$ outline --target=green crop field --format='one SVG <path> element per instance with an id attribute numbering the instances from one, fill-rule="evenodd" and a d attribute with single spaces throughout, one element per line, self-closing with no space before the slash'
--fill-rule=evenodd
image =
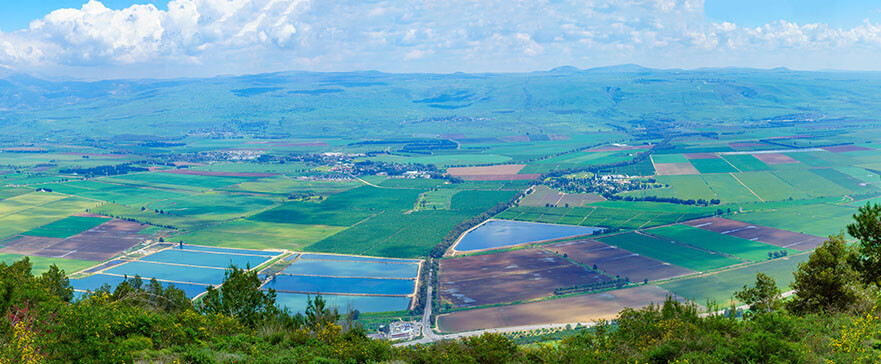
<path id="1" fill-rule="evenodd" d="M 222 187 L 236 184 L 254 179 L 253 177 L 224 177 L 210 176 L 188 175 L 154 172 L 148 173 L 140 173 L 130 174 L 100 179 L 106 181 L 112 181 L 140 186 L 153 186 L 192 190 L 204 190 Z"/>
<path id="2" fill-rule="evenodd" d="M 220 190 L 236 192 L 252 192 L 282 196 L 287 196 L 293 193 L 310 193 L 325 196 L 355 188 L 363 185 L 361 181 L 353 180 L 303 180 L 293 179 L 282 176 L 265 178 L 244 182 L 234 185 L 222 188 Z"/>
<path id="3" fill-rule="evenodd" d="M 807 169 L 793 169 L 791 170 L 779 170 L 771 172 L 776 176 L 796 189 L 806 193 L 813 197 L 843 195 L 851 193 L 851 191 L 837 184 L 832 182 L 818 174 L 814 173 Z"/>
<path id="4" fill-rule="evenodd" d="M 763 171 L 753 172 L 735 173 L 734 176 L 755 193 L 759 197 L 764 201 L 768 201 L 792 199 L 803 199 L 811 197 L 804 192 L 798 190 L 788 183 L 782 180 L 770 172 Z"/>
<path id="5" fill-rule="evenodd" d="M 197 216 L 206 220 L 224 220 L 246 215 L 253 211 L 262 210 L 281 203 L 282 199 L 242 194 L 208 192 L 210 193 L 197 194 L 171 199 L 156 201 L 146 204 L 146 208 L 152 210 L 159 210 L 168 214 L 180 216 Z"/>
<path id="6" fill-rule="evenodd" d="M 457 192 L 452 196 L 450 210 L 403 211 L 393 208 L 378 211 L 365 220 L 349 228 L 305 248 L 309 251 L 351 254 L 360 254 L 399 257 L 417 257 L 426 254 L 456 225 L 512 197 L 515 193 L 508 191 L 469 191 Z M 391 190 L 412 192 L 417 190 Z"/>
<path id="7" fill-rule="evenodd" d="M 18 196 L 21 197 L 35 195 L 29 198 L 38 200 L 45 203 L 39 205 L 33 206 L 27 209 L 19 210 L 13 214 L 7 214 L 0 217 L 0 239 L 13 235 L 22 233 L 64 218 L 79 212 L 82 212 L 99 204 L 98 202 L 77 197 L 68 197 L 46 203 L 44 201 L 53 200 L 56 195 L 49 195 L 41 193 Z M 14 198 L 1 201 L 0 202 L 5 202 L 19 197 Z M 28 202 L 34 202 L 33 199 Z"/>
<path id="8" fill-rule="evenodd" d="M 37 187 L 50 189 L 54 192 L 63 193 L 92 199 L 134 206 L 139 206 L 152 201 L 186 196 L 186 194 L 153 188 L 144 188 L 111 184 L 92 181 L 74 181 L 65 183 L 54 183 L 38 185 Z"/>
<path id="9" fill-rule="evenodd" d="M 757 196 L 754 194 L 730 174 L 710 174 L 701 176 L 707 183 L 715 194 L 717 199 L 721 200 L 722 203 L 743 202 L 754 202 L 759 201 Z"/>
<path id="10" fill-rule="evenodd" d="M 92 266 L 96 265 L 96 262 L 92 261 L 58 258 L 52 258 L 36 256 L 27 256 L 32 266 L 32 271 L 36 274 L 41 274 L 49 270 L 50 266 L 54 264 L 68 275 Z M 0 253 L 0 262 L 11 264 L 24 258 L 25 256 L 16 254 Z"/>
<path id="11" fill-rule="evenodd" d="M 674 197 L 682 199 L 700 199 L 709 200 L 717 198 L 717 194 L 710 188 L 706 179 L 701 175 L 674 175 L 670 176 L 659 176 L 655 178 L 659 182 L 669 185 L 669 187 L 654 189 L 629 191 L 619 194 L 622 196 L 645 197 L 645 196 L 668 197 Z"/>
<path id="12" fill-rule="evenodd" d="M 198 216 L 182 216 L 156 213 L 152 210 L 143 210 L 139 208 L 110 203 L 107 203 L 90 210 L 90 212 L 107 216 L 116 217 L 123 219 L 131 219 L 138 222 L 162 226 L 170 226 L 174 229 L 190 231 L 197 230 L 216 223 L 216 221 L 204 219 Z"/>
<path id="13" fill-rule="evenodd" d="M 642 206 L 632 209 L 627 207 L 628 202 L 620 201 L 602 201 L 583 207 L 533 207 L 523 206 L 513 207 L 497 215 L 496 218 L 514 220 L 600 227 L 610 227 L 632 229 L 668 224 L 712 215 L 713 210 L 696 208 L 689 209 L 689 206 L 663 203 L 643 202 L 636 202 L 637 206 Z"/>
<path id="14" fill-rule="evenodd" d="M 714 158 L 710 159 L 693 159 L 689 161 L 700 173 L 723 173 L 740 172 L 730 164 L 724 159 L 720 158 Z"/>
<path id="15" fill-rule="evenodd" d="M 830 168 L 821 168 L 817 169 L 811 169 L 810 171 L 842 187 L 851 193 L 856 194 L 863 194 L 867 193 L 878 192 L 879 188 L 871 184 L 868 184 L 853 176 L 844 173 L 838 170 Z"/>
<path id="16" fill-rule="evenodd" d="M 733 215 L 732 219 L 786 230 L 825 237 L 839 232 L 845 229 L 847 224 L 852 223 L 852 216 L 856 211 L 856 205 L 866 204 L 862 202 L 851 205 L 815 204 L 768 210 L 763 210 Z"/>
<path id="17" fill-rule="evenodd" d="M 647 233 L 693 246 L 699 248 L 726 254 L 741 259 L 755 262 L 767 260 L 769 252 L 788 250 L 789 254 L 794 254 L 798 251 L 787 249 L 755 241 L 748 240 L 713 232 L 706 230 L 685 225 L 672 225 L 646 230 Z"/>
<path id="18" fill-rule="evenodd" d="M 320 202 L 289 202 L 251 217 L 255 221 L 317 225 L 350 226 L 368 217 L 383 211 L 396 211 L 402 213 L 412 209 L 422 191 L 414 189 L 399 189 L 379 188 L 368 186 L 363 186 L 333 195 Z"/>
<path id="19" fill-rule="evenodd" d="M 676 163 L 689 163 L 689 161 L 684 155 L 680 154 L 653 154 L 651 157 L 652 161 L 657 164 Z"/>
<path id="20" fill-rule="evenodd" d="M 27 235 L 47 237 L 58 238 L 66 238 L 80 233 L 93 228 L 110 220 L 109 218 L 74 216 L 70 216 L 63 219 L 55 221 L 32 230 L 22 233 L 22 235 Z"/>
<path id="21" fill-rule="evenodd" d="M 255 249 L 284 249 L 297 250 L 324 239 L 345 229 L 345 227 L 322 225 L 306 225 L 264 222 L 247 220 L 236 220 L 215 225 L 194 232 L 173 236 L 171 240 L 176 241 L 180 240 L 190 244 Z"/>
<path id="22" fill-rule="evenodd" d="M 596 239 L 601 242 L 665 262 L 694 270 L 699 272 L 717 269 L 741 263 L 743 263 L 739 260 L 677 244 L 661 239 L 634 232 L 609 236 Z"/>
<path id="23" fill-rule="evenodd" d="M 753 156 L 748 154 L 740 154 L 738 155 L 722 155 L 723 158 L 740 171 L 743 172 L 761 171 L 772 170 L 769 166 L 760 160 Z"/>
<path id="24" fill-rule="evenodd" d="M 793 280 L 792 272 L 796 270 L 799 263 L 807 260 L 809 254 L 800 254 L 800 255 L 777 259 L 757 264 L 737 268 L 707 275 L 661 283 L 660 286 L 678 296 L 690 299 L 699 304 L 704 305 L 708 302 L 714 302 L 722 307 L 727 307 L 729 302 L 733 297 L 733 292 L 742 289 L 744 285 L 753 284 L 756 278 L 756 273 L 761 272 L 774 278 L 779 288 L 784 291 L 790 290 L 789 286 Z"/>
<path id="25" fill-rule="evenodd" d="M 438 190 L 433 190 L 420 194 L 415 205 L 415 210 L 446 210 L 450 209 L 450 206 L 453 195 L 459 192 L 459 190 L 445 189 L 436 189 Z"/>

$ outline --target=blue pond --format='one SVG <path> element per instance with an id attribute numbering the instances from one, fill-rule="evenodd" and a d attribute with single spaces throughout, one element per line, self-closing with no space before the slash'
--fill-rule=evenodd
<path id="1" fill-rule="evenodd" d="M 512 246 L 525 243 L 564 238 L 573 236 L 591 234 L 601 228 L 550 224 L 502 220 L 490 220 L 477 228 L 467 233 L 455 247 L 455 251 L 471 251 Z"/>
<path id="2" fill-rule="evenodd" d="M 332 295 L 321 294 L 327 302 L 329 307 L 336 307 L 340 313 L 345 314 L 349 305 L 361 312 L 376 312 L 403 311 L 409 309 L 411 299 L 407 297 L 362 296 Z M 305 313 L 308 299 L 310 295 L 304 294 L 280 292 L 277 295 L 277 303 L 282 306 L 286 307 L 294 313 Z"/>
<path id="3" fill-rule="evenodd" d="M 77 291 L 77 297 L 83 296 L 83 291 L 95 291 L 105 284 L 109 285 L 114 288 L 125 279 L 123 277 L 101 274 L 96 274 L 85 278 L 77 279 L 71 279 L 70 282 L 71 286 Z M 201 293 L 205 292 L 207 286 L 192 284 L 161 282 L 166 289 L 170 285 L 182 290 L 186 293 L 187 297 L 192 298 Z M 144 279 L 145 284 L 149 283 L 149 279 Z"/>
<path id="4" fill-rule="evenodd" d="M 345 277 L 364 277 L 387 278 L 415 278 L 418 272 L 419 265 L 414 263 L 387 263 L 364 261 L 337 261 L 319 260 L 299 259 L 283 270 L 283 273 L 298 275 L 299 274 Z"/>
<path id="5" fill-rule="evenodd" d="M 400 295 L 411 295 L 415 288 L 415 280 L 403 279 L 346 278 L 311 276 L 297 276 L 280 274 L 263 287 L 283 291 L 290 291 L 304 293 L 320 293 L 355 294 Z"/>

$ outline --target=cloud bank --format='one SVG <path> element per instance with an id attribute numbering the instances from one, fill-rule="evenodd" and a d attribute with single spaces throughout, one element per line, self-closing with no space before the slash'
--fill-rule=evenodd
<path id="1" fill-rule="evenodd" d="M 311 0 L 171 0 L 164 11 L 152 5 L 136 5 L 120 10 L 112 10 L 94 0 L 77 9 L 60 9 L 30 23 L 30 28 L 14 32 L 0 32 L 0 64 L 20 69 L 70 75 L 105 75 L 117 72 L 169 77 L 231 73 L 251 73 L 295 69 L 330 71 L 373 69 L 392 72 L 499 72 L 540 70 L 566 64 L 581 67 L 628 63 L 667 68 L 719 67 L 723 66 L 864 69 L 879 69 L 881 65 L 872 60 L 881 59 L 881 25 L 867 22 L 846 30 L 822 24 L 799 24 L 782 20 L 759 27 L 744 27 L 731 23 L 706 21 L 702 0 L 574 1 L 565 0 L 523 1 L 511 0 L 383 1 Z"/>

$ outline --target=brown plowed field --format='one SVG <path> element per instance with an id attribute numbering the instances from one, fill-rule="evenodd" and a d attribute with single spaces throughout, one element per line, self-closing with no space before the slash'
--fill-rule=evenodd
<path id="1" fill-rule="evenodd" d="M 763 162 L 767 164 L 782 164 L 799 163 L 799 161 L 792 158 L 784 154 L 780 153 L 757 153 L 752 155 Z"/>
<path id="2" fill-rule="evenodd" d="M 230 172 L 208 171 L 202 171 L 183 169 L 178 169 L 174 170 L 164 170 L 159 172 L 165 173 L 185 175 L 210 176 L 229 177 L 259 177 L 257 178 L 268 177 L 278 175 L 278 173 L 263 173 L 241 172 Z"/>
<path id="3" fill-rule="evenodd" d="M 596 264 L 599 270 L 611 274 L 629 278 L 634 282 L 640 282 L 646 279 L 652 281 L 691 274 L 693 270 L 663 262 L 655 259 L 639 255 L 630 251 L 610 246 L 594 240 L 578 240 L 580 241 L 565 242 L 551 245 L 544 247 L 548 250 L 564 254 L 570 259 L 588 266 Z"/>
<path id="4" fill-rule="evenodd" d="M 65 239 L 50 238 L 25 236 L 9 242 L 0 252 L 49 257 L 62 257 L 72 259 L 99 261 L 106 260 L 129 248 L 146 240 L 151 235 L 137 234 L 144 227 L 138 223 L 114 219 L 89 230 Z"/>
<path id="5" fill-rule="evenodd" d="M 554 289 L 576 285 L 581 285 L 610 280 L 608 278 L 558 257 L 551 253 L 540 249 L 523 249 L 499 253 L 471 256 L 442 260 L 440 265 L 441 295 L 458 307 L 464 307 L 518 301 L 539 298 L 553 295 Z"/>
<path id="6" fill-rule="evenodd" d="M 690 163 L 655 163 L 654 166 L 656 170 L 657 175 L 680 175 L 699 174 L 700 172 Z"/>
<path id="7" fill-rule="evenodd" d="M 558 323 L 588 322 L 604 319 L 611 319 L 617 317 L 618 313 L 625 308 L 640 308 L 653 303 L 662 303 L 671 293 L 654 285 L 650 285 L 612 291 L 515 305 L 463 311 L 439 315 L 438 326 L 442 332 L 457 332 L 504 327 Z"/>
<path id="8" fill-rule="evenodd" d="M 814 249 L 820 245 L 826 240 L 822 237 L 794 232 L 732 220 L 717 217 L 694 220 L 684 223 L 691 226 L 723 234 L 760 242 L 786 248 L 804 251 Z"/>

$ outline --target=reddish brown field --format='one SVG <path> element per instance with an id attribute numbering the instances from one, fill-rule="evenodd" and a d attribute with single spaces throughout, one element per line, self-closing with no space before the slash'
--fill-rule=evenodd
<path id="1" fill-rule="evenodd" d="M 837 146 L 822 147 L 821 149 L 831 152 L 836 153 L 845 152 L 860 151 L 871 150 L 871 148 L 864 147 L 852 145 L 841 145 Z"/>
<path id="2" fill-rule="evenodd" d="M 683 155 L 689 160 L 696 159 L 718 159 L 720 158 L 717 154 L 713 153 L 688 153 Z"/>
<path id="3" fill-rule="evenodd" d="M 567 135 L 557 134 L 550 134 L 549 137 L 551 140 L 556 141 L 560 141 L 571 140 L 571 137 Z"/>
<path id="4" fill-rule="evenodd" d="M 465 139 L 468 137 L 464 134 L 460 133 L 452 133 L 450 134 L 441 134 L 441 138 L 457 140 L 460 139 Z"/>
<path id="5" fill-rule="evenodd" d="M 749 240 L 756 241 L 781 247 L 803 251 L 814 249 L 820 245 L 825 239 L 821 237 L 817 236 L 793 232 L 759 225 L 753 225 L 748 223 L 721 218 L 705 218 L 686 222 L 685 224 L 702 229 L 733 236 Z"/>
<path id="6" fill-rule="evenodd" d="M 471 256 L 442 260 L 440 266 L 441 296 L 458 307 L 464 307 L 509 302 L 539 298 L 553 295 L 554 289 L 576 285 L 580 285 L 610 280 L 608 278 L 558 257 L 551 253 L 540 249 L 523 249 L 499 253 Z"/>
<path id="7" fill-rule="evenodd" d="M 588 266 L 597 265 L 598 269 L 609 274 L 630 278 L 634 282 L 640 282 L 646 279 L 652 281 L 690 274 L 694 271 L 650 258 L 625 250 L 592 240 L 580 240 L 578 241 L 566 242 L 545 246 L 545 249 L 562 254 L 566 254 L 568 258 Z"/>
<path id="8" fill-rule="evenodd" d="M 761 154 L 763 153 L 752 154 L 752 155 L 763 162 L 767 164 L 780 164 L 799 163 L 799 161 L 792 158 L 781 153 L 769 153 Z"/>
<path id="9" fill-rule="evenodd" d="M 458 332 L 494 328 L 555 323 L 584 323 L 604 319 L 614 319 L 623 308 L 640 308 L 655 303 L 662 303 L 671 293 L 654 285 L 650 285 L 605 292 L 515 305 L 463 311 L 440 315 L 437 322 L 440 330 L 444 332 Z"/>
<path id="10" fill-rule="evenodd" d="M 164 170 L 159 172 L 165 173 L 185 175 L 210 176 L 229 177 L 269 177 L 274 176 L 280 173 L 263 173 L 241 172 L 229 172 L 207 171 L 202 171 L 183 169 L 177 169 L 175 170 Z"/>
<path id="11" fill-rule="evenodd" d="M 654 166 L 658 175 L 680 175 L 699 174 L 699 172 L 692 164 L 688 163 L 655 163 Z"/>
<path id="12" fill-rule="evenodd" d="M 7 246 L 1 249 L 0 252 L 49 257 L 62 257 L 72 259 L 99 261 L 106 260 L 133 246 L 145 240 L 151 236 L 136 233 L 144 228 L 141 224 L 127 221 L 114 219 L 92 229 L 65 239 L 26 236 L 8 242 Z"/>

